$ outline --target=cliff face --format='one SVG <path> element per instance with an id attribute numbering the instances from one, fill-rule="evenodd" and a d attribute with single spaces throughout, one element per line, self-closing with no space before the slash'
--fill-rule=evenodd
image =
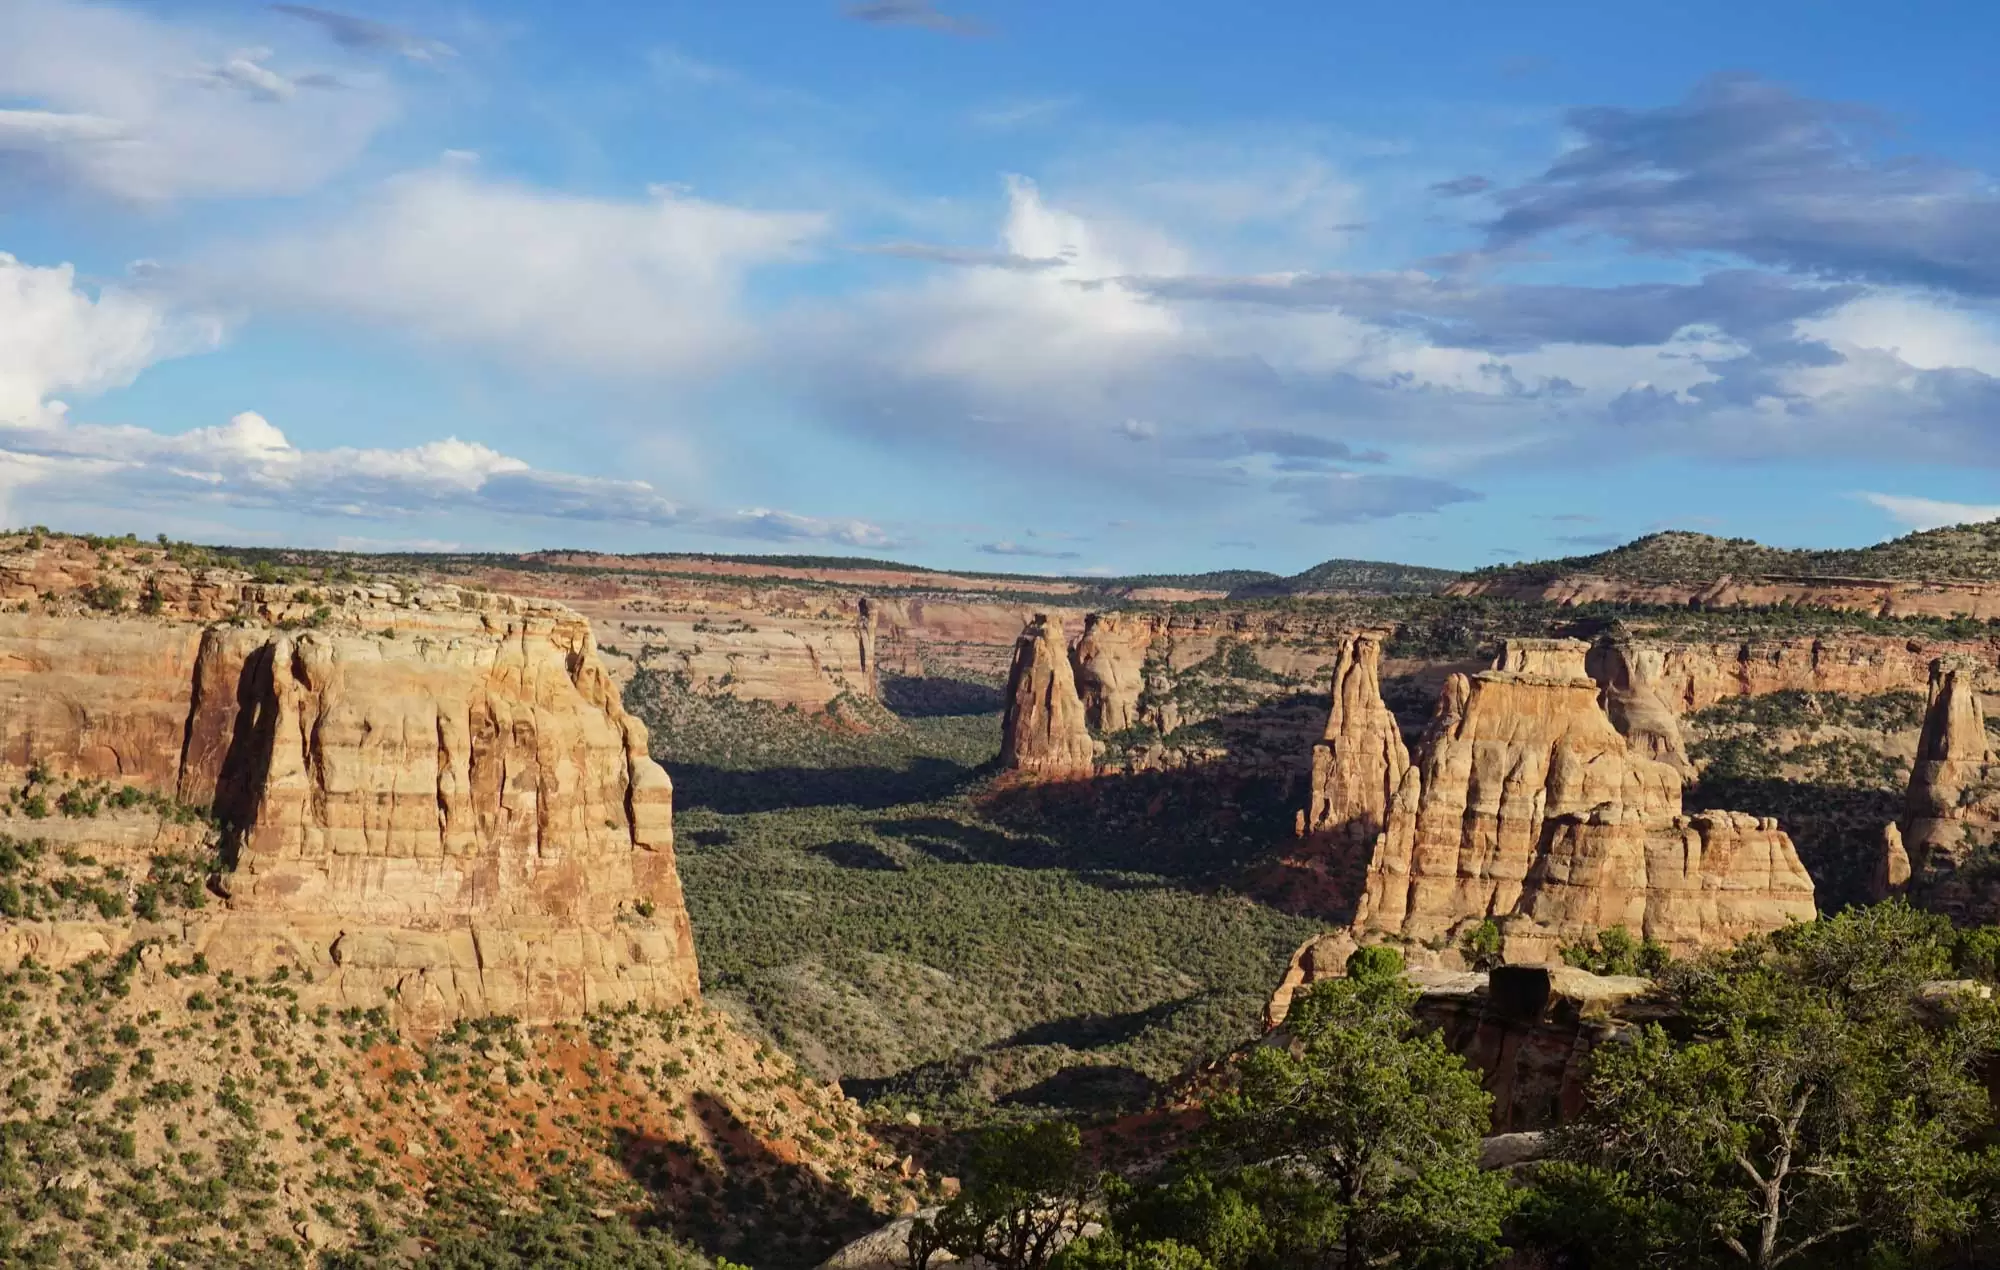
<path id="1" fill-rule="evenodd" d="M 1363 631 L 1344 640 L 1332 674 L 1332 702 L 1324 737 L 1313 749 L 1310 804 L 1300 823 L 1301 831 L 1359 842 L 1371 841 L 1386 828 L 1390 805 L 1411 763 L 1395 718 L 1383 703 L 1380 686 L 1381 634 Z"/>
<path id="2" fill-rule="evenodd" d="M 392 587 L 265 587 L 214 570 L 198 578 L 161 565 L 114 603 L 105 588 L 137 565 L 128 553 L 106 565 L 79 566 L 71 595 L 90 598 L 91 610 L 56 588 L 47 560 L 15 561 L 14 574 L 38 574 L 40 612 L 0 614 L 0 764 L 11 778 L 103 777 L 216 811 L 230 867 L 215 879 L 228 904 L 172 932 L 221 967 L 259 975 L 284 965 L 312 972 L 315 994 L 344 1003 L 381 1005 L 387 992 L 420 1023 L 485 1012 L 543 1021 L 622 1001 L 669 1005 L 698 995 L 692 940 L 674 866 L 670 781 L 647 754 L 645 729 L 623 711 L 584 618 L 556 604 L 449 589 L 403 593 Z M 143 834 L 128 849 L 151 850 Z"/>
<path id="3" fill-rule="evenodd" d="M 1634 686 L 1646 688 L 1678 714 L 1695 711 L 1730 697 L 1759 695 L 1788 690 L 1873 695 L 1896 690 L 1926 690 L 1931 662 L 1944 655 L 1986 668 L 1979 677 L 1986 679 L 2000 662 L 2000 647 L 1987 640 L 1950 642 L 1854 633 L 1828 637 L 1730 642 L 1636 642 L 1626 645 L 1636 651 L 1622 671 Z M 1600 660 L 1593 655 L 1591 669 L 1602 681 L 1609 673 L 1600 673 Z"/>
<path id="4" fill-rule="evenodd" d="M 2000 765 L 1993 754 L 1982 705 L 1973 685 L 1980 668 L 1957 659 L 1941 658 L 1932 667 L 1927 711 L 1900 824 L 1886 829 L 1879 886 L 1891 890 L 1900 870 L 1915 900 L 1966 922 L 1988 922 L 2000 914 L 2000 880 L 1986 864 L 2000 838 Z"/>
<path id="5" fill-rule="evenodd" d="M 1604 603 L 1707 608 L 1795 606 L 1831 609 L 1883 617 L 1968 617 L 1984 619 L 2000 616 L 2000 584 L 1830 577 L 1724 576 L 1711 582 L 1659 582 L 1571 573 L 1548 580 L 1508 576 L 1464 579 L 1446 586 L 1444 594 L 1556 603 L 1565 606 Z"/>
<path id="6" fill-rule="evenodd" d="M 1449 679 L 1423 743 L 1391 802 L 1386 829 L 1374 844 L 1355 927 L 1360 931 L 1425 940 L 1446 937 L 1487 916 L 1500 919 L 1510 961 L 1552 960 L 1559 944 L 1617 924 L 1684 951 L 1814 916 L 1812 882 L 1776 821 L 1729 813 L 1682 815 L 1680 771 L 1634 750 L 1599 703 L 1599 685 L 1585 673 L 1586 646 L 1576 641 L 1511 641 L 1494 670 Z"/>
<path id="7" fill-rule="evenodd" d="M 1002 768 L 1039 779 L 1060 780 L 1088 778 L 1094 771 L 1096 747 L 1086 726 L 1083 702 L 1078 695 L 1060 618 L 1042 613 L 1031 620 L 1018 639 L 1007 686 L 1000 761 Z"/>
<path id="8" fill-rule="evenodd" d="M 1153 644 L 1166 624 L 1156 616 L 1093 612 L 1086 617 L 1082 635 L 1073 653 L 1076 684 L 1083 701 L 1089 728 L 1101 734 L 1118 733 L 1141 723 L 1139 704 L 1145 688 L 1146 660 Z"/>

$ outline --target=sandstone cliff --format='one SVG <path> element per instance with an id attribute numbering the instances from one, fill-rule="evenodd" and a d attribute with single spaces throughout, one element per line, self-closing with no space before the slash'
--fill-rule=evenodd
<path id="1" fill-rule="evenodd" d="M 1831 609 L 1880 617 L 1968 617 L 1983 620 L 2000 616 L 2000 584 L 1988 582 L 1949 582 L 1885 579 L 1759 575 L 1723 576 L 1708 582 L 1651 581 L 1577 573 L 1548 578 L 1505 575 L 1469 578 L 1447 585 L 1445 595 L 1478 596 L 1570 606 L 1604 603 L 1709 609 L 1790 606 Z"/>
<path id="2" fill-rule="evenodd" d="M 1396 720 L 1382 700 L 1380 682 L 1382 634 L 1362 631 L 1344 640 L 1332 676 L 1332 702 L 1325 734 L 1313 750 L 1310 806 L 1301 816 L 1300 831 L 1358 842 L 1370 842 L 1387 827 L 1389 807 L 1411 763 Z"/>
<path id="3" fill-rule="evenodd" d="M 1002 768 L 1046 781 L 1088 778 L 1094 771 L 1096 748 L 1087 728 L 1083 703 L 1078 696 L 1060 618 L 1042 613 L 1031 620 L 1018 639 L 1006 692 L 1000 760 Z"/>
<path id="4" fill-rule="evenodd" d="M 1085 619 L 1084 628 L 1073 655 L 1076 684 L 1085 706 L 1087 725 L 1100 734 L 1116 733 L 1143 723 L 1138 705 L 1146 688 L 1145 675 L 1148 654 L 1166 624 L 1154 614 L 1090 613 Z"/>
<path id="5" fill-rule="evenodd" d="M 214 812 L 223 836 L 224 867 L 214 882 L 228 903 L 167 931 L 220 967 L 258 975 L 285 966 L 310 972 L 316 997 L 373 1007 L 390 995 L 411 1020 L 432 1023 L 465 1014 L 509 1013 L 530 1021 L 569 1017 L 596 1005 L 678 1003 L 698 994 L 692 941 L 673 861 L 671 787 L 598 660 L 588 622 L 559 604 L 445 588 L 258 584 L 228 570 L 188 571 L 136 550 L 80 554 L 73 539 L 0 557 L 0 592 L 17 610 L 0 615 L 0 769 L 11 781 L 101 777 Z M 31 952 L 45 960 L 139 937 L 135 927 L 89 935 L 15 928 L 0 935 L 0 958 Z M 143 832 L 123 847 L 143 857 L 154 841 Z M 105 853 L 122 848 L 106 823 Z"/>
<path id="6" fill-rule="evenodd" d="M 1387 827 L 1373 845 L 1356 930 L 1419 940 L 1443 939 L 1486 917 L 1500 919 L 1510 961 L 1552 960 L 1559 944 L 1618 924 L 1685 952 L 1814 915 L 1812 882 L 1776 821 L 1729 813 L 1681 814 L 1682 774 L 1672 765 L 1638 754 L 1601 705 L 1599 685 L 1585 673 L 1586 645 L 1576 641 L 1510 641 L 1494 670 L 1449 679 L 1415 761 L 1404 775 L 1390 806 Z"/>
<path id="7" fill-rule="evenodd" d="M 1932 666 L 1926 715 L 1900 825 L 1886 829 L 1880 882 L 1887 890 L 1901 866 L 1914 899 L 1969 923 L 1990 921 L 2000 914 L 2000 879 L 1991 866 L 1995 846 L 2000 843 L 2000 761 L 1996 761 L 1975 680 L 1980 668 L 1959 659 L 1941 658 Z M 1896 860 L 1898 846 L 1907 854 Z"/>

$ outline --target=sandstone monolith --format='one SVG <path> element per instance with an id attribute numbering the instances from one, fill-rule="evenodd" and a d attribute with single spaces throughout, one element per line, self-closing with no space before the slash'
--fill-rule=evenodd
<path id="1" fill-rule="evenodd" d="M 1038 779 L 1061 780 L 1088 778 L 1094 771 L 1095 746 L 1086 723 L 1084 706 L 1077 692 L 1060 618 L 1040 613 L 1030 621 L 1017 642 L 1006 692 L 1000 761 L 1002 768 Z"/>

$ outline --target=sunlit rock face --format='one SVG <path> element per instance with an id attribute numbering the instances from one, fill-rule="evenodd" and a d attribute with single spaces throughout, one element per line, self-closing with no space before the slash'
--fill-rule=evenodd
<path id="1" fill-rule="evenodd" d="M 186 570 L 123 550 L 93 561 L 13 555 L 0 564 L 0 583 L 41 587 L 27 612 L 0 613 L 0 764 L 17 783 L 31 772 L 133 785 L 215 813 L 227 864 L 215 882 L 225 901 L 154 937 L 194 946 L 218 968 L 258 974 L 290 966 L 320 999 L 397 1009 L 417 1023 L 492 1012 L 548 1021 L 623 1002 L 665 1006 L 696 997 L 699 981 L 673 854 L 671 785 L 599 662 L 588 623 L 561 604 L 449 588 L 407 589 L 388 584 L 296 587 L 259 584 L 229 569 Z M 106 822 L 94 850 L 144 863 L 160 831 Z M 106 952 L 141 935 L 130 927 L 55 941 Z M 0 937 L 0 959 L 50 939 L 13 930 Z"/>
<path id="2" fill-rule="evenodd" d="M 1559 944 L 1618 924 L 1682 951 L 1728 942 L 1814 914 L 1812 883 L 1788 838 L 1771 819 L 1726 812 L 1684 815 L 1679 767 L 1650 756 L 1616 727 L 1585 661 L 1590 646 L 1570 640 L 1510 640 L 1492 670 L 1449 678 L 1418 751 L 1390 801 L 1384 830 L 1374 841 L 1355 927 L 1359 933 L 1437 942 L 1489 917 L 1501 923 L 1509 961 L 1553 960 Z"/>

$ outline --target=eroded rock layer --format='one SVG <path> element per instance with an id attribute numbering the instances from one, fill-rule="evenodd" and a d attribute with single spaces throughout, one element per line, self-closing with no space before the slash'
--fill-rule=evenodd
<path id="1" fill-rule="evenodd" d="M 1087 727 L 1083 702 L 1078 695 L 1060 618 L 1039 613 L 1019 636 L 1007 686 L 1000 758 L 1002 768 L 1039 779 L 1056 780 L 1087 778 L 1093 773 L 1096 747 Z"/>
<path id="2" fill-rule="evenodd" d="M 42 588 L 25 612 L 0 613 L 0 764 L 13 784 L 32 779 L 103 778 L 215 812 L 225 860 L 214 884 L 228 902 L 157 930 L 133 924 L 96 933 L 8 930 L 0 950 L 60 959 L 151 937 L 195 946 L 217 967 L 261 974 L 282 966 L 311 972 L 312 992 L 346 1004 L 395 1004 L 421 1023 L 486 1012 L 546 1021 L 621 1002 L 668 1005 L 696 997 L 699 981 L 672 849 L 672 788 L 599 661 L 588 622 L 560 604 L 446 588 L 412 592 L 388 585 L 295 587 L 256 584 L 226 570 L 186 571 L 134 559 L 49 561 L 46 553 L 0 567 L 0 593 L 19 580 Z M 124 836 L 107 821 L 95 849 L 147 858 L 159 835 L 142 826 Z"/>
<path id="3" fill-rule="evenodd" d="M 1568 640 L 1511 640 L 1494 670 L 1449 678 L 1419 752 L 1391 800 L 1385 830 L 1374 842 L 1355 928 L 1366 933 L 1436 941 L 1488 917 L 1500 920 L 1510 961 L 1553 960 L 1559 944 L 1619 924 L 1684 952 L 1814 916 L 1813 885 L 1787 837 L 1772 820 L 1733 813 L 1682 814 L 1682 773 L 1674 766 L 1636 751 L 1601 705 L 1599 684 L 1584 672 L 1588 645 Z"/>
<path id="4" fill-rule="evenodd" d="M 1387 827 L 1389 807 L 1411 763 L 1396 720 L 1382 700 L 1380 681 L 1382 634 L 1360 631 L 1344 641 L 1332 674 L 1332 703 L 1323 739 L 1314 746 L 1311 776 L 1311 800 L 1300 827 L 1303 832 L 1354 841 L 1370 842 Z"/>
<path id="5" fill-rule="evenodd" d="M 1927 709 L 1901 822 L 1886 829 L 1877 887 L 1885 893 L 1898 889 L 1898 873 L 1916 901 L 1966 922 L 1990 922 L 2000 915 L 2000 878 L 1992 866 L 2000 839 L 2000 761 L 1996 761 L 1975 681 L 1983 668 L 1960 658 L 1940 658 L 1932 666 Z"/>

